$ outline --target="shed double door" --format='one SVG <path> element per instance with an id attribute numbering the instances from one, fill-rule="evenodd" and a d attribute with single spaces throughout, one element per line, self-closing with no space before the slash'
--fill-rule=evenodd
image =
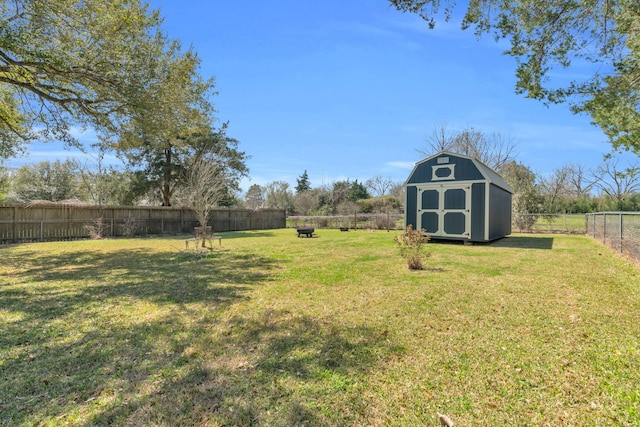
<path id="1" fill-rule="evenodd" d="M 427 234 L 434 237 L 452 237 L 466 239 L 470 238 L 471 185 L 449 184 L 438 184 L 418 188 L 418 196 L 417 229 L 424 229 Z"/>

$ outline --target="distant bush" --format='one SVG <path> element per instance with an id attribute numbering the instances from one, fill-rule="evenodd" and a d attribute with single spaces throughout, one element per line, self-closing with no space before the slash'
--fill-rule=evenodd
<path id="1" fill-rule="evenodd" d="M 103 239 L 109 225 L 101 218 L 97 218 L 89 223 L 84 225 L 84 227 L 89 233 L 89 237 L 96 240 Z"/>
<path id="2" fill-rule="evenodd" d="M 368 213 L 381 212 L 385 212 L 391 210 L 397 210 L 402 208 L 402 202 L 399 198 L 392 196 L 382 196 L 378 197 L 358 200 L 357 202 L 362 212 Z"/>

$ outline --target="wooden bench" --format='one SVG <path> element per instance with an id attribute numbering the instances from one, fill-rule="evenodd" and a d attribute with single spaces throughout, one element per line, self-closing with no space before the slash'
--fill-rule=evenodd
<path id="1" fill-rule="evenodd" d="M 313 237 L 314 229 L 315 228 L 303 227 L 298 227 L 297 230 L 297 237 L 300 237 L 301 235 L 305 235 L 308 237 Z"/>
<path id="2" fill-rule="evenodd" d="M 204 240 L 208 245 L 209 249 L 213 250 L 213 246 L 212 241 L 214 240 L 218 240 L 219 242 L 219 246 L 221 246 L 221 242 L 222 236 L 216 235 L 210 235 L 212 236 L 205 237 Z M 198 243 L 202 242 L 204 238 L 200 237 L 193 237 L 195 238 L 190 238 L 185 240 L 186 249 L 190 248 L 189 247 L 189 242 L 194 242 L 197 249 L 197 247 Z M 203 246 L 201 247 L 205 247 L 207 246 Z"/>
<path id="3" fill-rule="evenodd" d="M 211 230 L 210 226 L 206 227 L 195 227 L 195 237 L 191 238 L 185 240 L 185 245 L 187 250 L 189 247 L 189 243 L 194 242 L 197 249 L 198 243 L 202 242 L 202 247 L 206 247 L 206 244 L 208 244 L 209 249 L 213 251 L 213 245 L 212 240 L 219 240 L 219 247 L 221 244 L 222 236 L 218 235 L 214 235 L 210 234 Z"/>

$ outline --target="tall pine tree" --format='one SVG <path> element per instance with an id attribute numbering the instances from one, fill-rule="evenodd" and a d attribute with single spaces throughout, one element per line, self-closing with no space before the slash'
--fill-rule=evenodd
<path id="1" fill-rule="evenodd" d="M 309 179 L 307 171 L 305 170 L 301 176 L 297 178 L 297 184 L 295 188 L 296 192 L 296 194 L 300 194 L 304 192 L 308 191 L 311 189 L 311 185 Z"/>

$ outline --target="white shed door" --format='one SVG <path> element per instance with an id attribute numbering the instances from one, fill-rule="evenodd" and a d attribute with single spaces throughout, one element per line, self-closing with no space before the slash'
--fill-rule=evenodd
<path id="1" fill-rule="evenodd" d="M 417 229 L 424 229 L 428 235 L 436 237 L 452 237 L 470 239 L 471 185 L 449 184 L 442 185 L 423 187 L 418 188 L 418 201 Z"/>

